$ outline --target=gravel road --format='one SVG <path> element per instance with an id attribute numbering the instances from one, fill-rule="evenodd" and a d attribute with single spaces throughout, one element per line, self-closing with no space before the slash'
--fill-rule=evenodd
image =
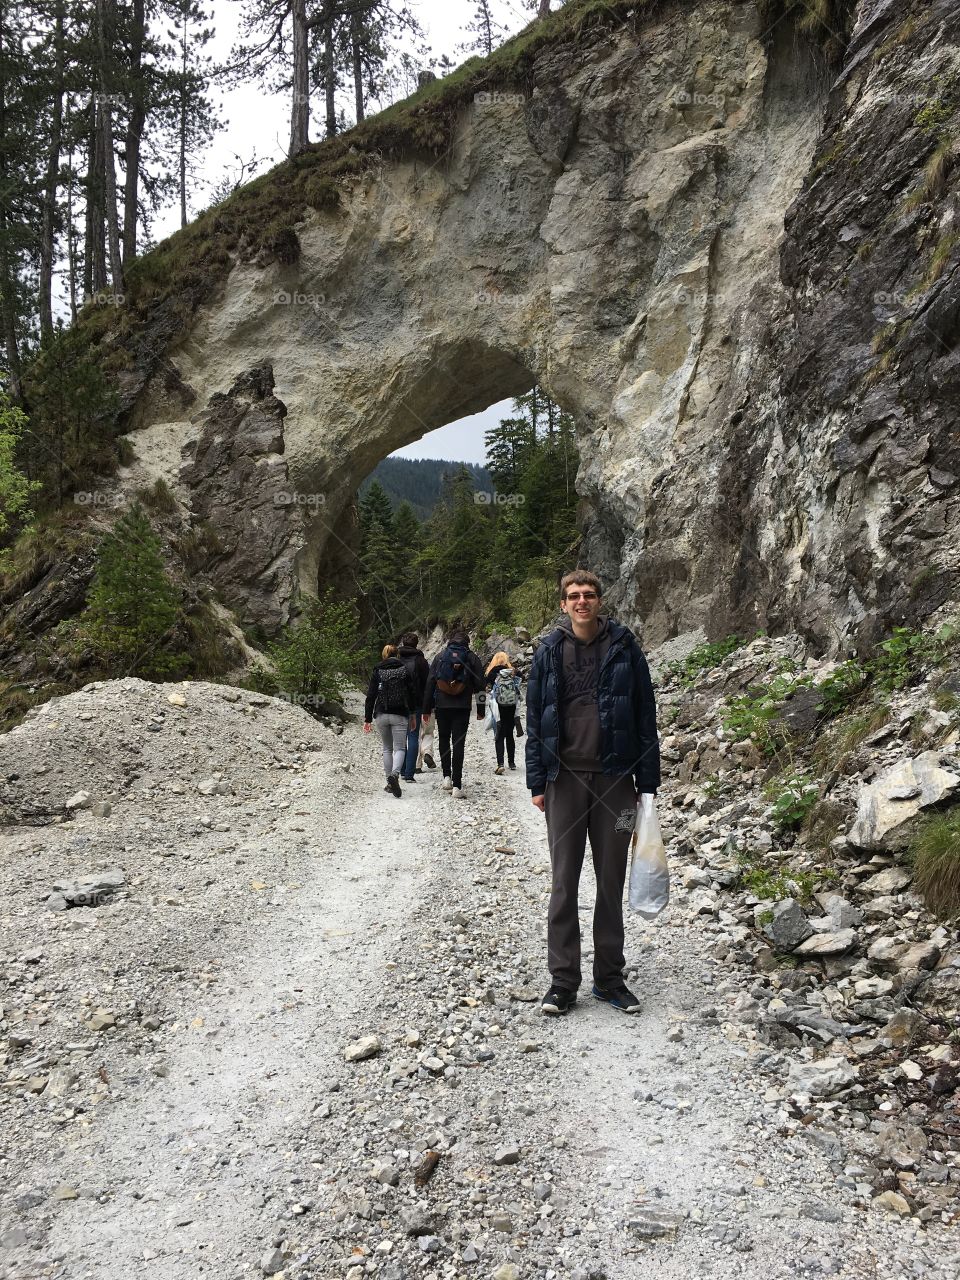
<path id="1" fill-rule="evenodd" d="M 467 740 L 467 799 L 455 802 L 426 773 L 397 800 L 380 790 L 378 746 L 351 723 L 340 737 L 310 721 L 297 709 L 242 695 L 226 795 L 170 791 L 156 766 L 146 796 L 132 788 L 105 818 L 81 808 L 70 823 L 6 829 L 4 858 L 10 890 L 1 926 L 9 982 L 3 1009 L 11 1042 L 0 1104 L 4 1136 L 2 1275 L 186 1280 L 268 1275 L 425 1280 L 471 1276 L 513 1280 L 827 1276 L 955 1278 L 959 1261 L 954 1234 L 856 1207 L 837 1181 L 836 1152 L 803 1131 L 789 1132 L 763 1050 L 735 1015 L 754 978 L 710 957 L 710 932 L 677 901 L 655 925 L 629 920 L 626 952 L 645 1011 L 632 1019 L 583 997 L 566 1020 L 540 1016 L 548 878 L 545 830 L 518 773 L 494 777 L 492 744 L 475 723 Z M 103 905 L 51 913 L 41 901 L 59 876 L 121 866 L 128 885 Z M 288 760 L 245 774 L 244 735 L 253 754 L 272 715 L 288 719 Z M 177 716 L 201 715 L 219 692 L 187 685 Z M 348 1063 L 344 1050 L 366 1036 L 372 1056 Z M 164 694 L 146 685 L 130 694 L 161 706 Z M 36 740 L 37 729 L 21 732 L 20 751 Z"/>

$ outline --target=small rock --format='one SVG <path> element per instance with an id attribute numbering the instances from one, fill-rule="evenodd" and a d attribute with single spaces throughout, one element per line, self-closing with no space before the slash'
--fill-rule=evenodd
<path id="1" fill-rule="evenodd" d="M 69 811 L 88 808 L 90 806 L 91 796 L 89 792 L 81 789 L 69 797 L 66 801 L 64 807 Z"/>
<path id="2" fill-rule="evenodd" d="M 494 1156 L 494 1164 L 499 1166 L 514 1165 L 519 1163 L 521 1154 L 519 1146 L 515 1144 L 506 1144 L 497 1149 Z"/>
<path id="3" fill-rule="evenodd" d="M 267 1251 L 261 1256 L 260 1263 L 260 1268 L 263 1275 L 274 1275 L 283 1270 L 285 1263 L 284 1256 L 278 1247 Z"/>
<path id="4" fill-rule="evenodd" d="M 872 1200 L 872 1207 L 903 1217 L 911 1216 L 912 1211 L 908 1202 L 902 1195 L 893 1191 L 886 1191 L 876 1197 Z"/>
<path id="5" fill-rule="evenodd" d="M 829 956 L 842 954 L 852 949 L 857 944 L 857 934 L 852 928 L 832 932 L 816 933 L 794 949 L 793 954 L 797 956 Z"/>
<path id="6" fill-rule="evenodd" d="M 115 1027 L 116 1021 L 114 1014 L 110 1011 L 102 1008 L 94 1011 L 90 1018 L 86 1020 L 86 1025 L 91 1031 L 100 1032 Z"/>
<path id="7" fill-rule="evenodd" d="M 359 1062 L 379 1055 L 382 1050 L 382 1043 L 376 1035 L 371 1035 L 361 1038 L 346 1046 L 343 1051 L 345 1060 L 349 1063 Z"/>
<path id="8" fill-rule="evenodd" d="M 833 1057 L 811 1062 L 795 1061 L 790 1064 L 788 1082 L 793 1093 L 808 1095 L 812 1098 L 831 1097 L 855 1083 L 857 1076 L 856 1070 L 845 1058 Z"/>
<path id="9" fill-rule="evenodd" d="M 52 1199 L 59 1201 L 66 1201 L 78 1199 L 78 1191 L 73 1187 L 64 1183 L 52 1191 Z"/>
<path id="10" fill-rule="evenodd" d="M 758 925 L 765 911 L 771 911 L 772 917 L 761 926 L 764 933 L 776 948 L 782 951 L 791 951 L 811 935 L 812 929 L 802 909 L 794 899 L 788 898 L 775 903 L 772 910 L 762 904 L 754 910 Z"/>

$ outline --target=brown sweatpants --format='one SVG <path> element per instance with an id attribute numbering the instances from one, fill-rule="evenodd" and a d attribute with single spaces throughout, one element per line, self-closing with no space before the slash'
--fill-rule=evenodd
<path id="1" fill-rule="evenodd" d="M 587 835 L 590 841 L 597 886 L 593 925 L 594 953 L 593 974 L 596 985 L 603 987 L 622 981 L 624 965 L 623 893 L 628 851 L 636 815 L 636 792 L 631 775 L 612 776 L 561 769 L 556 780 L 546 784 L 544 805 L 552 867 L 552 887 L 548 916 L 548 964 L 555 986 L 575 991 L 581 983 L 581 955 L 578 892 Z"/>

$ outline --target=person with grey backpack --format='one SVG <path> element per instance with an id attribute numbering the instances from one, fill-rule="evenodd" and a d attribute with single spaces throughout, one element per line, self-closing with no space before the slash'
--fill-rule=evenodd
<path id="1" fill-rule="evenodd" d="M 385 790 L 400 798 L 402 794 L 399 782 L 399 775 L 404 765 L 407 747 L 407 734 L 416 728 L 417 694 L 415 684 L 405 663 L 397 655 L 397 647 L 389 644 L 382 649 L 382 659 L 373 670 L 366 697 L 363 732 L 369 733 L 375 720 L 383 745 L 383 763 L 386 780 Z"/>
<path id="2" fill-rule="evenodd" d="M 515 743 L 521 684 L 521 677 L 510 664 L 507 655 L 503 652 L 496 654 L 487 671 L 487 677 L 491 700 L 496 703 L 497 714 L 495 738 L 496 766 L 494 773 L 501 776 L 504 772 L 504 761 L 505 747 L 508 766 L 511 771 L 515 771 Z M 498 663 L 498 659 L 505 660 Z"/>

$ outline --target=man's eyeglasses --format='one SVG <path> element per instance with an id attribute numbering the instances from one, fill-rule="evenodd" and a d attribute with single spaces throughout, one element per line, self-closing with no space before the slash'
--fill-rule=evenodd
<path id="1" fill-rule="evenodd" d="M 578 593 L 567 593 L 565 599 L 568 601 L 577 601 L 582 600 L 586 602 L 594 601 L 598 599 L 597 593 L 593 592 Z"/>

